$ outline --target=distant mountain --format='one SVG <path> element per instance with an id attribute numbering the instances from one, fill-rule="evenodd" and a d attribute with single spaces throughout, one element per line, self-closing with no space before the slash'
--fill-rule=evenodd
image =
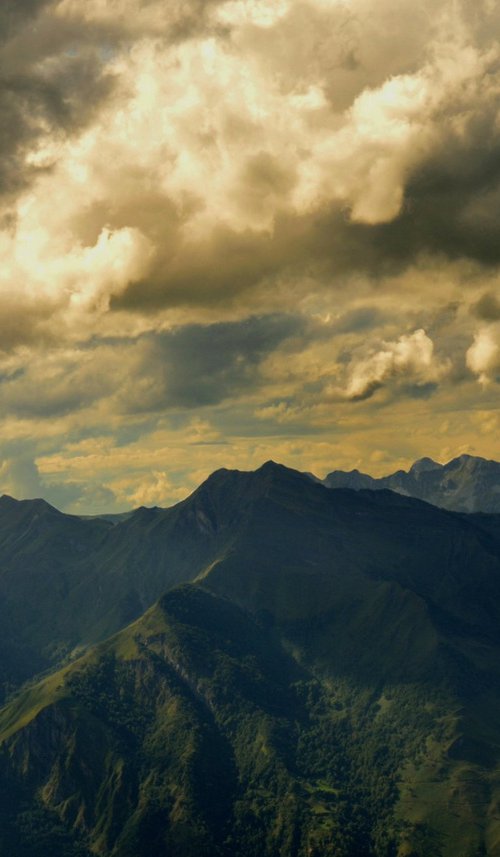
<path id="1" fill-rule="evenodd" d="M 47 676 L 12 693 L 0 713 L 0 855 L 11 857 L 195 857 L 464 857 L 500 854 L 500 516 L 452 513 L 390 491 L 331 490 L 303 475 L 269 461 L 254 473 L 218 470 L 186 500 L 169 510 L 141 508 L 119 521 L 66 516 L 41 501 L 0 500 L 0 661 L 10 687 L 45 668 Z"/>
<path id="2" fill-rule="evenodd" d="M 341 471 L 332 471 L 324 480 L 324 484 L 331 488 L 350 488 L 354 490 L 368 489 L 373 490 L 389 489 L 404 495 L 414 497 L 452 511 L 469 512 L 500 513 L 500 463 L 473 456 L 463 455 L 442 466 L 429 458 L 423 458 L 415 462 L 408 472 L 400 470 L 386 477 L 375 478 L 355 470 L 347 472 Z"/>

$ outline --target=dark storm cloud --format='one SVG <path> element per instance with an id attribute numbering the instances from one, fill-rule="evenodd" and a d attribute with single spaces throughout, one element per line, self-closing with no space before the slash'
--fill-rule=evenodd
<path id="1" fill-rule="evenodd" d="M 73 133 L 88 123 L 101 103 L 112 92 L 112 78 L 106 72 L 103 50 L 103 37 L 96 28 L 93 32 L 63 25 L 49 14 L 52 3 L 31 1 L 23 3 L 9 3 L 0 10 L 0 125 L 2 129 L 0 140 L 0 194 L 10 193 L 26 185 L 40 170 L 50 167 L 50 163 L 38 168 L 25 162 L 25 155 L 40 142 L 62 134 Z"/>
<path id="2" fill-rule="evenodd" d="M 407 208 L 403 215 L 393 227 L 393 234 L 413 253 L 419 249 L 446 255 L 450 259 L 468 258 L 486 265 L 496 265 L 500 260 L 500 244 L 498 240 L 498 221 L 500 214 L 500 145 L 495 127 L 497 104 L 491 104 L 491 115 L 470 123 L 463 140 L 450 139 L 434 157 L 428 160 L 412 178 L 406 191 Z"/>
<path id="3" fill-rule="evenodd" d="M 0 122 L 2 129 L 0 144 L 0 193 L 9 193 L 23 186 L 42 169 L 46 169 L 50 164 L 38 168 L 24 163 L 24 156 L 28 148 L 46 137 L 48 126 L 52 134 L 72 132 L 85 125 L 93 114 L 97 106 L 111 91 L 111 79 L 103 74 L 96 62 L 95 56 L 91 54 L 81 57 L 68 57 L 47 72 L 30 70 L 23 74 L 12 75 L 0 74 Z"/>
<path id="4" fill-rule="evenodd" d="M 434 255 L 451 260 L 471 260 L 488 267 L 500 263 L 500 243 L 498 239 L 498 223 L 500 219 L 500 149 L 492 142 L 480 142 L 473 136 L 462 152 L 450 150 L 450 162 L 443 152 L 422 166 L 409 181 L 401 214 L 390 223 L 362 224 L 350 221 L 344 210 L 335 205 L 327 206 L 311 215 L 297 215 L 283 212 L 277 216 L 273 232 L 233 232 L 227 227 L 217 230 L 209 241 L 197 245 L 181 244 L 170 258 L 161 262 L 154 276 L 146 281 L 133 283 L 119 296 L 112 298 L 111 308 L 117 310 L 153 312 L 162 307 L 185 305 L 207 305 L 237 300 L 241 294 L 270 278 L 290 274 L 295 276 L 315 271 L 328 286 L 334 286 L 346 274 L 360 271 L 376 278 L 397 274 L 418 261 L 422 255 Z M 461 167 L 461 155 L 465 166 L 466 175 Z"/>
<path id="5" fill-rule="evenodd" d="M 413 240 L 409 228 L 406 241 L 401 241 L 401 234 L 406 232 L 406 226 L 399 223 L 377 226 L 349 223 L 343 210 L 330 206 L 314 213 L 301 216 L 283 212 L 277 216 L 272 234 L 248 230 L 244 233 L 233 231 L 227 227 L 216 229 L 210 240 L 196 245 L 181 244 L 168 260 L 164 260 L 154 276 L 146 281 L 133 283 L 121 294 L 111 299 L 110 309 L 155 313 L 159 308 L 183 305 L 215 305 L 239 300 L 241 295 L 262 283 L 265 279 L 288 274 L 295 277 L 315 271 L 330 285 L 335 285 L 335 277 L 357 271 L 374 274 L 393 273 L 403 269 L 424 248 L 420 242 L 415 246 L 408 246 Z"/>
<path id="6" fill-rule="evenodd" d="M 374 327 L 383 323 L 385 317 L 381 310 L 375 306 L 370 305 L 350 310 L 345 313 L 331 325 L 331 329 L 328 331 L 328 335 L 348 333 L 355 333 L 369 330 Z"/>
<path id="7" fill-rule="evenodd" d="M 258 372 L 261 361 L 285 340 L 301 331 L 303 322 L 294 316 L 272 315 L 263 317 L 251 317 L 241 322 L 206 325 L 188 325 L 173 332 L 152 336 L 144 340 L 145 352 L 136 377 L 136 383 L 123 391 L 121 398 L 122 407 L 131 412 L 153 411 L 168 408 L 195 408 L 219 403 L 231 396 L 237 396 L 251 390 L 258 385 Z"/>
<path id="8" fill-rule="evenodd" d="M 165 260 L 154 278 L 144 282 L 133 283 L 122 294 L 111 299 L 111 309 L 153 312 L 164 306 L 217 303 L 237 298 L 242 292 L 258 283 L 266 276 L 277 272 L 285 263 L 286 258 L 276 238 L 249 231 L 241 234 L 224 227 L 217 229 L 210 240 L 197 245 L 181 244 L 169 260 Z M 293 247 L 290 252 L 295 256 Z"/>
<path id="9" fill-rule="evenodd" d="M 33 19 L 39 11 L 51 4 L 54 0 L 3 0 L 0 9 L 0 43 L 12 37 L 22 24 L 28 19 Z"/>
<path id="10" fill-rule="evenodd" d="M 477 302 L 472 307 L 472 314 L 483 321 L 492 322 L 500 320 L 500 300 L 493 294 L 489 292 L 485 292 Z"/>
<path id="11" fill-rule="evenodd" d="M 453 260 L 470 259 L 486 266 L 496 265 L 500 260 L 500 243 L 498 239 L 498 224 L 500 216 L 500 142 L 496 131 L 498 100 L 492 96 L 484 106 L 478 105 L 478 114 L 470 119 L 460 133 L 444 134 L 440 147 L 415 170 L 408 180 L 402 211 L 392 222 L 368 227 L 351 224 L 345 224 L 344 235 L 350 235 L 349 245 L 352 252 L 350 263 L 354 268 L 367 266 L 373 270 L 382 272 L 392 267 L 403 268 L 423 253 L 433 254 Z M 443 117 L 443 124 L 452 123 L 453 115 Z M 344 260 L 349 265 L 347 249 Z"/>
<path id="12" fill-rule="evenodd" d="M 144 414 L 178 408 L 187 409 L 216 404 L 232 396 L 237 397 L 259 387 L 259 366 L 264 358 L 282 344 L 298 335 L 304 343 L 310 335 L 305 321 L 292 315 L 270 315 L 262 317 L 251 317 L 240 322 L 205 325 L 188 325 L 168 333 L 150 334 L 137 338 L 94 342 L 89 346 L 62 355 L 56 360 L 42 357 L 32 360 L 29 366 L 21 366 L 0 374 L 0 407 L 3 414 L 23 418 L 49 420 L 75 413 L 104 400 L 113 407 L 115 401 L 120 412 Z"/>

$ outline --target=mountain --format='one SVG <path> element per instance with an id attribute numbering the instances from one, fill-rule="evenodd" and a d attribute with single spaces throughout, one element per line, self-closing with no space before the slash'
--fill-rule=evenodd
<path id="1" fill-rule="evenodd" d="M 404 582 L 412 567 L 417 588 L 430 581 L 434 569 L 448 566 L 448 541 L 461 538 L 462 529 L 473 541 L 466 552 L 456 549 L 460 565 L 470 556 L 487 577 L 491 560 L 478 540 L 478 523 L 473 525 L 390 494 L 330 493 L 304 475 L 270 462 L 254 473 L 218 470 L 188 498 L 170 509 L 140 508 L 117 523 L 104 519 L 82 519 L 61 513 L 41 500 L 19 501 L 4 497 L 0 501 L 0 630 L 1 676 L 6 690 L 45 669 L 53 669 L 89 646 L 110 636 L 140 616 L 170 587 L 204 577 L 243 606 L 272 611 L 274 606 L 291 620 L 298 610 L 313 613 L 336 597 L 354 598 L 360 570 L 370 569 L 369 580 L 394 574 L 396 582 Z M 342 575 L 338 590 L 332 586 L 337 574 Z M 417 544 L 414 529 L 423 535 Z M 481 617 L 482 624 L 492 624 L 486 616 Z M 489 521 L 492 539 L 496 527 Z M 237 573 L 230 571 L 236 561 Z"/>
<path id="2" fill-rule="evenodd" d="M 355 470 L 349 472 L 333 471 L 325 477 L 324 484 L 331 488 L 350 488 L 355 490 L 366 489 L 374 490 L 389 489 L 405 495 L 417 498 L 452 511 L 470 512 L 500 513 L 500 463 L 468 455 L 461 455 L 443 466 L 429 458 L 423 458 L 415 462 L 408 472 L 400 470 L 386 477 L 375 478 Z"/>
<path id="3" fill-rule="evenodd" d="M 224 551 L 232 536 L 232 515 L 217 533 L 211 521 L 212 510 L 205 501 L 203 485 L 190 499 L 170 509 L 140 508 L 116 521 L 108 518 L 82 518 L 61 513 L 42 500 L 17 501 L 5 495 L 0 500 L 0 694 L 39 672 L 56 667 L 88 646 L 106 638 L 137 618 L 171 586 L 192 579 Z"/>
<path id="4" fill-rule="evenodd" d="M 275 857 L 465 857 L 500 854 L 500 529 L 498 516 L 458 514 L 390 491 L 330 490 L 306 476 L 270 462 L 254 473 L 218 470 L 185 501 L 170 509 L 140 509 L 119 522 L 64 516 L 39 501 L 0 501 L 0 586 L 11 607 L 13 640 L 48 659 L 46 641 L 52 639 L 51 672 L 11 694 L 0 713 L 0 855 L 11 857 L 150 857 Z"/>
<path id="5" fill-rule="evenodd" d="M 20 857 L 112 855 L 116 857 L 189 857 L 202 854 L 208 857 L 366 857 L 377 854 L 455 855 L 499 853 L 495 821 L 498 794 L 498 742 L 495 757 L 482 744 L 452 695 L 420 683 L 361 683 L 329 674 L 328 679 L 299 665 L 278 633 L 231 603 L 199 586 L 187 585 L 170 591 L 144 617 L 61 672 L 26 690 L 0 714 L 0 853 Z M 493 847 L 481 852 L 486 840 Z"/>

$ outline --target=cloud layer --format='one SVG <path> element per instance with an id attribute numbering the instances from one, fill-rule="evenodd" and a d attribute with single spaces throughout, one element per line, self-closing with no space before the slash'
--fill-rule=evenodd
<path id="1" fill-rule="evenodd" d="M 381 0 L 191 0 L 166 4 L 157 0 L 32 0 L 4 4 L 0 13 L 0 115 L 5 132 L 0 145 L 0 395 L 3 490 L 48 493 L 77 511 L 105 501 L 117 508 L 144 499 L 172 502 L 218 464 L 250 467 L 269 455 L 306 469 L 407 463 L 423 453 L 440 458 L 464 451 L 494 456 L 495 390 L 498 380 L 500 159 L 498 117 L 500 90 L 500 12 L 492 2 Z M 413 425 L 403 436 L 394 429 L 395 419 Z M 478 446 L 477 413 L 485 415 Z"/>

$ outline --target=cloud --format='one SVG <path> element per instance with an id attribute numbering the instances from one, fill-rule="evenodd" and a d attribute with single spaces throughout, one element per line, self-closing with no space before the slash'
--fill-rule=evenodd
<path id="1" fill-rule="evenodd" d="M 272 315 L 263 317 L 251 317 L 240 322 L 205 325 L 187 325 L 171 332 L 145 337 L 139 344 L 139 362 L 135 370 L 136 383 L 132 387 L 127 384 L 119 395 L 118 406 L 126 412 L 138 413 L 176 408 L 199 408 L 220 403 L 232 396 L 234 400 L 259 388 L 259 371 L 263 360 L 285 340 L 298 332 L 302 326 L 300 320 L 292 315 Z"/>
<path id="2" fill-rule="evenodd" d="M 63 483 L 59 483 L 48 480 L 40 471 L 36 461 L 27 452 L 12 458 L 5 458 L 0 461 L 0 493 L 4 493 L 19 499 L 33 499 L 42 498 L 57 508 L 76 513 L 80 511 L 85 512 L 90 506 L 94 514 L 106 511 L 116 503 L 116 497 L 110 489 L 90 479 L 85 483 L 67 481 Z"/>
<path id="3" fill-rule="evenodd" d="M 5 363 L 3 373 L 0 377 L 0 406 L 4 415 L 14 415 L 19 418 L 48 420 L 78 412 L 106 396 L 111 394 L 117 384 L 123 383 L 125 368 L 120 372 L 120 359 L 123 355 L 113 349 L 102 347 L 93 349 L 81 350 L 58 349 L 26 361 L 26 355 L 21 354 L 18 358 Z"/>
<path id="4" fill-rule="evenodd" d="M 0 117 L 4 131 L 0 144 L 0 197 L 10 207 L 13 194 L 21 192 L 47 169 L 51 168 L 57 160 L 62 140 L 80 132 L 95 118 L 101 104 L 111 95 L 113 80 L 99 52 L 99 44 L 85 39 L 78 30 L 59 32 L 52 19 L 48 2 L 17 3 L 18 9 L 2 8 L 0 24 L 3 37 L 0 41 Z"/>
<path id="5" fill-rule="evenodd" d="M 106 0 L 87 0 L 84 6 L 77 0 L 60 0 L 54 4 L 54 17 L 56 22 L 74 21 L 80 25 L 89 26 L 129 41 L 135 42 L 146 37 L 163 39 L 168 45 L 189 38 L 210 28 L 210 14 L 212 9 L 217 6 L 220 0 L 192 0 L 185 2 L 178 0 L 166 4 L 160 0 L 117 0 L 112 5 Z"/>
<path id="6" fill-rule="evenodd" d="M 468 446 L 466 413 L 480 406 L 489 427 L 497 420 L 493 380 L 497 376 L 500 167 L 498 104 L 500 93 L 500 13 L 490 0 L 268 0 L 113 0 L 5 1 L 0 8 L 0 115 L 4 132 L 0 146 L 0 446 L 6 460 L 23 459 L 15 484 L 68 492 L 64 503 L 78 509 L 107 496 L 112 504 L 176 499 L 214 464 L 257 465 L 259 454 L 332 469 L 334 454 L 350 467 L 390 449 L 399 465 L 421 454 L 440 456 L 444 425 L 451 445 Z M 419 442 L 397 436 L 388 411 L 419 426 Z M 195 418 L 208 427 L 196 434 L 186 428 Z M 89 473 L 93 500 L 82 488 Z M 40 485 L 32 466 L 42 467 Z"/>
<path id="7" fill-rule="evenodd" d="M 332 323 L 331 328 L 332 332 L 337 334 L 359 332 L 370 329 L 384 321 L 384 313 L 377 307 L 373 305 L 355 307 L 342 315 Z"/>
<path id="8" fill-rule="evenodd" d="M 17 498 L 37 498 L 42 496 L 44 491 L 44 486 L 37 467 L 34 461 L 27 455 L 22 456 L 18 456 L 14 459 L 3 459 L 0 464 L 0 489 L 1 493 L 8 494 Z"/>
<path id="9" fill-rule="evenodd" d="M 31 19 L 45 6 L 50 4 L 53 0 L 4 0 L 0 9 L 0 41 L 5 41 L 12 37 L 16 31 L 27 19 Z"/>
<path id="10" fill-rule="evenodd" d="M 36 40 L 30 27 L 21 23 L 1 50 L 17 70 L 3 85 L 5 122 L 12 138 L 0 159 L 5 188 L 9 190 L 8 223 L 2 234 L 3 277 L 0 291 L 18 291 L 53 306 L 54 326 L 76 336 L 99 325 L 121 327 L 124 309 L 130 315 L 152 314 L 163 308 L 233 304 L 253 292 L 253 312 L 262 311 L 264 285 L 312 274 L 338 288 L 342 272 L 406 264 L 425 252 L 467 255 L 488 263 L 497 256 L 494 238 L 499 182 L 495 127 L 498 80 L 498 51 L 463 9 L 441 0 L 431 25 L 426 4 L 356 1 L 349 5 L 311 2 L 142 3 L 124 0 L 110 6 L 97 0 L 84 4 L 63 0 L 38 9 Z"/>
<path id="11" fill-rule="evenodd" d="M 498 380 L 500 373 L 500 325 L 493 325 L 481 328 L 475 335 L 473 343 L 466 352 L 466 363 L 468 368 L 477 376 L 481 385 L 486 386 L 493 380 Z"/>
<path id="12" fill-rule="evenodd" d="M 366 358 L 354 361 L 349 368 L 349 378 L 345 393 L 347 399 L 358 400 L 370 398 L 377 389 L 395 380 L 417 389 L 436 384 L 449 368 L 448 364 L 437 361 L 434 354 L 434 343 L 421 328 L 410 334 L 400 336 L 397 341 L 384 343 L 384 347 Z"/>
<path id="13" fill-rule="evenodd" d="M 490 322 L 500 320 L 500 302 L 495 295 L 489 292 L 485 292 L 477 302 L 472 306 L 472 311 L 475 316 L 481 320 Z"/>
<path id="14" fill-rule="evenodd" d="M 182 488 L 179 490 L 172 481 L 166 471 L 154 471 L 138 485 L 134 485 L 127 495 L 128 501 L 131 507 L 146 506 L 164 506 L 170 504 L 173 497 L 177 496 L 179 500 L 184 499 L 185 493 Z"/>
<path id="15" fill-rule="evenodd" d="M 265 381 L 261 373 L 262 363 L 269 354 L 304 329 L 305 323 L 300 317 L 289 314 L 274 314 L 240 321 L 201 325 L 187 325 L 167 331 L 118 340 L 97 340 L 83 347 L 61 348 L 39 353 L 36 360 L 24 352 L 0 360 L 0 407 L 3 414 L 25 419 L 51 420 L 71 415 L 83 421 L 82 413 L 94 409 L 94 419 L 106 421 L 113 415 L 161 413 L 177 409 L 193 409 L 216 405 L 231 397 L 236 400 L 245 395 L 253 395 Z"/>

